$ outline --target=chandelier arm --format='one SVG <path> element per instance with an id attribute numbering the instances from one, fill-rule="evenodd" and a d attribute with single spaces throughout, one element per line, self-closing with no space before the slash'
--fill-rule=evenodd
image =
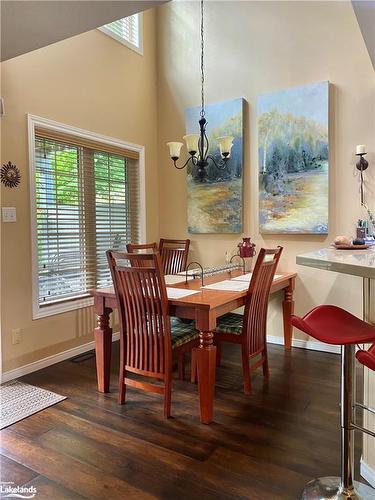
<path id="1" fill-rule="evenodd" d="M 222 160 L 219 162 L 216 161 L 212 155 L 208 155 L 207 157 L 207 161 L 208 159 L 212 161 L 216 168 L 220 170 L 224 170 L 226 168 L 227 164 L 227 159 Z"/>
<path id="2" fill-rule="evenodd" d="M 177 164 L 177 160 L 173 160 L 175 168 L 179 169 L 183 169 L 187 166 L 190 161 L 192 161 L 193 165 L 194 165 L 193 156 L 190 156 L 183 165 L 179 166 Z"/>
<path id="3" fill-rule="evenodd" d="M 209 146 L 209 142 L 206 132 L 206 128 L 205 126 L 204 132 L 204 136 L 206 144 L 206 151 L 204 159 L 207 159 L 208 158 Z"/>

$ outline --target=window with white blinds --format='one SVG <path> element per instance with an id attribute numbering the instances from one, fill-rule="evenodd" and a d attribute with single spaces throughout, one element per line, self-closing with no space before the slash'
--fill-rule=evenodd
<path id="1" fill-rule="evenodd" d="M 140 186 L 138 153 L 126 150 L 97 142 L 63 134 L 53 131 L 36 128 L 34 146 L 35 226 L 36 234 L 34 240 L 37 247 L 33 255 L 37 256 L 38 304 L 40 308 L 61 302 L 72 301 L 88 296 L 91 289 L 112 285 L 105 251 L 110 248 L 124 249 L 127 243 L 140 241 Z"/>
<path id="2" fill-rule="evenodd" d="M 138 13 L 115 21 L 98 28 L 103 32 L 120 42 L 141 53 L 142 53 L 142 14 Z"/>

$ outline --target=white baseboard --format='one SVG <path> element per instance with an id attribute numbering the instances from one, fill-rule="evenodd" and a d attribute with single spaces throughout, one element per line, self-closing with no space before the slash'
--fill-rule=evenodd
<path id="1" fill-rule="evenodd" d="M 340 346 L 332 345 L 316 341 L 293 339 L 292 344 L 293 347 L 325 352 L 340 354 L 341 352 Z M 273 344 L 284 345 L 284 338 L 282 337 L 267 335 L 267 342 Z"/>
<path id="2" fill-rule="evenodd" d="M 95 348 L 95 343 L 96 342 L 92 341 L 85 344 L 75 347 L 54 355 L 49 356 L 40 360 L 27 364 L 23 366 L 3 373 L 2 376 L 2 383 L 12 380 L 47 367 L 60 362 L 71 358 L 89 351 Z M 118 340 L 120 336 L 119 332 L 113 334 L 112 341 Z"/>
<path id="3" fill-rule="evenodd" d="M 360 474 L 374 489 L 375 487 L 375 470 L 371 467 L 361 458 L 360 467 Z"/>
<path id="4" fill-rule="evenodd" d="M 40 360 L 6 372 L 2 373 L 2 381 L 3 383 L 20 377 L 47 367 L 91 350 L 95 348 L 95 342 L 92 341 L 87 343 L 51 356 L 49 356 Z M 297 339 L 292 339 L 292 347 L 340 354 L 340 347 L 313 341 L 305 341 Z M 267 342 L 280 345 L 283 345 L 283 337 L 273 336 L 267 336 Z M 119 332 L 113 334 L 112 340 L 115 341 L 119 339 Z"/>

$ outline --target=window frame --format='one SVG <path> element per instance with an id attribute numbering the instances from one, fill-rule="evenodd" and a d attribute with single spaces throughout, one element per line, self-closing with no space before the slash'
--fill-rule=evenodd
<path id="1" fill-rule="evenodd" d="M 65 299 L 41 306 L 39 302 L 39 279 L 38 266 L 37 233 L 36 175 L 35 160 L 35 130 L 37 127 L 51 130 L 56 132 L 65 133 L 86 139 L 96 141 L 137 152 L 139 155 L 138 166 L 139 164 L 139 192 L 140 200 L 139 207 L 140 211 L 139 215 L 140 241 L 146 241 L 146 209 L 145 200 L 146 196 L 145 183 L 145 150 L 144 146 L 131 143 L 125 141 L 57 122 L 52 120 L 28 114 L 27 119 L 28 132 L 30 203 L 31 241 L 32 298 L 32 319 L 37 319 L 87 307 L 92 306 L 94 301 L 93 297 L 89 297 L 80 295 L 70 299 Z"/>
<path id="2" fill-rule="evenodd" d="M 140 12 L 132 15 L 138 15 L 138 31 L 139 35 L 138 36 L 139 46 L 138 46 L 114 33 L 106 27 L 106 25 L 96 28 L 100 31 L 109 36 L 118 42 L 124 45 L 130 49 L 136 52 L 140 55 L 143 55 L 143 12 Z M 125 17 L 131 17 L 130 15 Z M 106 24 L 111 24 L 110 22 Z"/>

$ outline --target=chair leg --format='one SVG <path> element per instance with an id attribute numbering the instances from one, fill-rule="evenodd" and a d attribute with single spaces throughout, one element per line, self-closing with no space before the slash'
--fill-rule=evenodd
<path id="1" fill-rule="evenodd" d="M 251 386 L 250 373 L 249 358 L 248 351 L 247 347 L 243 344 L 241 345 L 242 355 L 242 365 L 243 371 L 244 393 L 247 394 L 251 394 Z"/>
<path id="2" fill-rule="evenodd" d="M 216 343 L 216 366 L 220 366 L 221 365 L 222 351 L 222 343 L 219 341 L 214 342 Z"/>
<path id="3" fill-rule="evenodd" d="M 180 380 L 185 380 L 185 354 L 183 353 L 179 355 L 178 356 L 178 376 Z"/>
<path id="4" fill-rule="evenodd" d="M 263 376 L 268 379 L 269 377 L 269 371 L 268 356 L 267 347 L 266 345 L 262 354 L 263 358 L 263 367 L 262 365 L 263 371 Z"/>
<path id="5" fill-rule="evenodd" d="M 126 391 L 126 385 L 124 380 L 126 375 L 124 367 L 120 367 L 119 380 L 118 405 L 119 404 L 121 405 L 125 403 Z"/>
<path id="6" fill-rule="evenodd" d="M 195 384 L 197 381 L 197 361 L 195 349 L 192 349 L 191 354 L 191 383 Z"/>
<path id="7" fill-rule="evenodd" d="M 164 417 L 168 419 L 171 415 L 171 400 L 172 382 L 171 377 L 172 379 L 172 375 L 171 373 L 166 376 L 164 392 Z"/>

